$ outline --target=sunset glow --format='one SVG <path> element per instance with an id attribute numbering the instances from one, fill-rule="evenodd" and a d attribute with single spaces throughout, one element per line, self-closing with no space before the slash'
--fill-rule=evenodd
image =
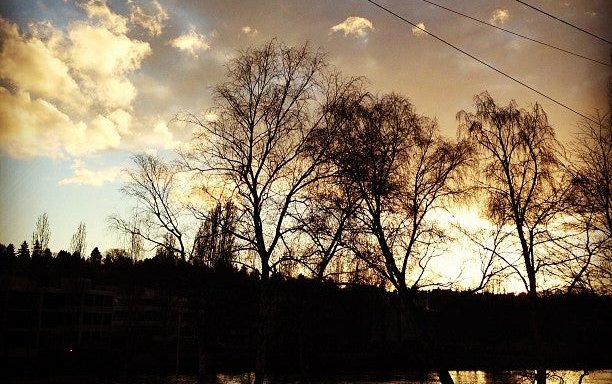
<path id="1" fill-rule="evenodd" d="M 389 1 L 381 3 L 417 23 L 417 27 L 402 23 L 365 1 L 329 2 L 227 2 L 223 1 L 181 2 L 160 0 L 114 1 L 4 1 L 0 13 L 0 210 L 0 244 L 30 242 L 37 216 L 47 211 L 51 225 L 50 248 L 55 252 L 66 248 L 79 222 L 87 223 L 87 255 L 95 246 L 103 250 L 124 246 L 125 239 L 108 228 L 108 216 L 130 212 L 134 205 L 119 192 L 127 179 L 123 170 L 132 166 L 130 158 L 135 153 L 155 154 L 172 161 L 191 139 L 195 127 L 176 121 L 177 114 L 191 112 L 211 122 L 219 118 L 212 110 L 211 87 L 224 81 L 224 65 L 240 51 L 276 38 L 288 44 L 308 43 L 326 51 L 328 60 L 347 76 L 365 76 L 374 93 L 396 92 L 409 97 L 419 113 L 437 120 L 444 136 L 455 137 L 457 130 L 456 112 L 473 106 L 473 96 L 487 89 L 503 106 L 514 98 L 522 108 L 541 103 L 560 141 L 567 143 L 574 138 L 581 117 L 440 43 L 424 31 L 431 31 L 586 115 L 607 108 L 607 82 L 611 72 L 608 67 L 559 52 L 454 15 L 419 1 Z M 512 1 L 478 1 L 441 3 L 494 25 L 523 33 L 604 62 L 609 62 L 610 47 Z M 611 7 L 607 1 L 542 2 L 553 13 L 606 37 L 609 33 Z M 457 223 L 468 229 L 488 228 L 492 224 L 480 216 L 476 206 L 461 207 L 435 213 L 442 226 Z M 449 259 L 440 263 L 437 272 L 452 280 L 463 270 L 463 261 Z M 463 256 L 475 250 L 462 239 L 447 254 Z M 204 192 L 189 188 L 189 177 L 180 182 L 191 193 L 175 197 L 180 202 Z M 226 188 L 217 184 L 210 189 Z"/>

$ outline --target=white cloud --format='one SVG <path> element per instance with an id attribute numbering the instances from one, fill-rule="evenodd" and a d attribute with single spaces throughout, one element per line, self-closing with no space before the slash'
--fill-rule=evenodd
<path id="1" fill-rule="evenodd" d="M 418 37 L 427 35 L 426 30 L 425 24 L 421 22 L 419 23 L 417 23 L 417 27 L 413 26 L 411 29 L 413 35 Z"/>
<path id="2" fill-rule="evenodd" d="M 510 15 L 509 11 L 506 9 L 496 9 L 492 14 L 490 19 L 489 21 L 493 24 L 497 25 L 498 24 L 503 24 L 509 19 Z"/>
<path id="3" fill-rule="evenodd" d="M 153 36 L 159 36 L 162 32 L 164 27 L 164 23 L 169 17 L 166 11 L 162 7 L 158 1 L 151 2 L 149 7 L 150 13 L 148 13 L 138 5 L 133 5 L 130 15 L 130 22 L 141 27 L 147 31 Z"/>
<path id="4" fill-rule="evenodd" d="M 69 116 L 59 110 L 53 105 L 43 99 L 32 100 L 30 93 L 19 91 L 13 95 L 6 89 L 0 86 L 0 145 L 5 152 L 14 157 L 20 158 L 41 156 L 55 158 L 64 156 L 64 139 L 77 133 L 84 128 L 82 123 L 75 124 Z"/>
<path id="5" fill-rule="evenodd" d="M 132 124 L 133 119 L 131 114 L 126 111 L 121 109 L 117 109 L 109 114 L 107 117 L 115 124 L 117 131 L 122 135 L 127 135 L 132 133 L 130 128 Z"/>
<path id="6" fill-rule="evenodd" d="M 253 36 L 258 34 L 258 30 L 247 25 L 241 28 L 241 32 L 246 35 L 250 35 Z"/>
<path id="7" fill-rule="evenodd" d="M 59 58 L 55 54 L 41 39 L 35 36 L 42 34 L 42 28 L 35 26 L 35 32 L 32 37 L 26 39 L 20 35 L 16 25 L 0 18 L 0 38 L 3 42 L 0 54 L 0 78 L 8 79 L 21 90 L 64 103 L 72 107 L 76 107 L 82 104 L 82 97 L 78 84 L 71 75 L 69 66 Z M 48 31 L 55 35 L 53 44 L 57 44 L 58 36 L 58 31 Z"/>
<path id="8" fill-rule="evenodd" d="M 125 130 L 125 125 L 127 118 L 124 111 L 115 111 L 108 116 L 97 115 L 87 124 L 82 121 L 75 121 L 52 104 L 41 98 L 33 99 L 29 93 L 20 91 L 14 94 L 0 86 L 0 147 L 11 156 L 19 158 L 32 157 L 40 157 L 61 158 L 67 156 L 80 156 L 103 150 L 118 148 L 121 141 L 121 130 Z"/>
<path id="9" fill-rule="evenodd" d="M 93 26 L 83 23 L 74 23 L 70 31 L 69 37 L 72 44 L 70 48 L 70 58 L 73 66 L 76 70 L 90 74 L 97 77 L 113 75 L 121 75 L 139 68 L 143 59 L 151 53 L 151 49 L 148 43 L 132 39 L 122 34 L 115 34 L 103 27 Z"/>
<path id="10" fill-rule="evenodd" d="M 71 167 L 73 170 L 73 176 L 60 180 L 58 184 L 63 185 L 75 184 L 80 185 L 90 185 L 99 187 L 107 183 L 116 181 L 122 176 L 122 169 L 119 167 L 112 167 L 93 171 L 87 168 L 84 162 L 80 159 L 76 159 Z"/>
<path id="11" fill-rule="evenodd" d="M 103 26 L 113 32 L 120 34 L 124 34 L 128 31 L 127 24 L 127 18 L 121 15 L 114 13 L 108 6 L 106 0 L 87 0 L 83 1 L 78 1 L 77 5 L 83 9 L 84 9 L 89 18 L 98 21 Z"/>
<path id="12" fill-rule="evenodd" d="M 205 51 L 210 49 L 210 45 L 206 36 L 199 33 L 192 28 L 190 31 L 170 41 L 169 44 L 174 47 L 182 51 L 185 51 L 197 58 L 199 51 Z"/>
<path id="13" fill-rule="evenodd" d="M 138 92 L 128 76 L 139 69 L 144 59 L 152 52 L 148 43 L 129 38 L 118 25 L 122 25 L 107 8 L 105 2 L 91 2 L 79 3 L 96 23 L 74 22 L 68 25 L 65 32 L 48 22 L 30 23 L 27 31 L 21 33 L 16 25 L 0 17 L 0 78 L 6 86 L 0 88 L 0 149 L 13 157 L 50 157 L 81 156 L 119 147 L 124 137 L 133 136 L 132 128 L 135 123 L 132 113 L 132 104 Z"/>
<path id="14" fill-rule="evenodd" d="M 171 150 L 177 148 L 181 143 L 170 129 L 167 122 L 163 119 L 159 117 L 153 117 L 141 120 L 137 123 L 138 127 L 132 134 L 126 137 L 128 147 L 141 151 L 144 149 L 147 151 L 155 151 L 158 149 L 164 149 Z"/>
<path id="15" fill-rule="evenodd" d="M 338 32 L 343 32 L 345 36 L 351 35 L 355 37 L 363 38 L 367 36 L 370 32 L 374 30 L 373 25 L 371 21 L 365 18 L 353 16 L 350 16 L 341 23 L 331 27 L 331 33 Z"/>

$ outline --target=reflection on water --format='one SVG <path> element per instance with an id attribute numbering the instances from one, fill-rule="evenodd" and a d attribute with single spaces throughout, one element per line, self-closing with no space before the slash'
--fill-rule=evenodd
<path id="1" fill-rule="evenodd" d="M 78 383 L 115 384 L 249 384 L 253 382 L 254 375 L 249 373 L 241 374 L 219 374 L 202 381 L 191 375 L 186 375 L 158 377 L 154 376 L 124 377 L 112 380 L 103 380 L 87 377 L 55 378 L 29 382 L 35 383 L 73 384 Z M 410 373 L 378 374 L 358 375 L 328 376 L 311 380 L 310 383 L 331 384 L 438 384 L 437 377 L 434 373 Z M 533 371 L 506 371 L 496 372 L 474 371 L 451 371 L 455 384 L 524 384 L 533 383 Z M 583 372 L 579 371 L 549 371 L 547 384 L 578 384 Z M 583 378 L 582 384 L 612 384 L 612 370 L 600 370 L 591 372 Z M 276 376 L 266 380 L 266 384 L 300 384 L 305 383 L 295 376 L 287 377 Z"/>
<path id="2" fill-rule="evenodd" d="M 399 373 L 397 374 L 353 375 L 320 378 L 311 381 L 312 383 L 331 384 L 435 384 L 439 383 L 435 374 Z M 526 384 L 534 382 L 534 376 L 532 371 L 506 371 L 496 372 L 474 371 L 450 371 L 455 384 Z M 584 371 L 565 371 L 549 371 L 547 383 L 552 384 L 578 384 Z M 612 384 L 612 370 L 590 372 L 583 379 L 582 384 Z M 253 378 L 252 374 L 232 375 L 220 375 L 208 383 L 223 384 L 244 384 L 251 383 Z M 266 381 L 269 384 L 301 384 L 300 379 L 288 377 L 273 377 Z M 195 384 L 196 382 L 184 382 L 184 384 Z"/>

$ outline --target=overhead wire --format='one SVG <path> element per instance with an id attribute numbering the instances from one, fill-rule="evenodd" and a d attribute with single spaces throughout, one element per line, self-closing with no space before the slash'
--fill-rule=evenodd
<path id="1" fill-rule="evenodd" d="M 606 39 L 592 33 L 586 30 L 566 21 L 559 18 L 545 11 L 527 3 L 523 1 L 519 0 L 514 0 L 530 8 L 548 16 L 556 20 L 574 28 L 591 36 L 612 45 L 612 42 Z"/>
<path id="2" fill-rule="evenodd" d="M 420 0 L 429 4 L 442 9 L 477 22 L 513 35 L 545 46 L 577 57 L 610 67 L 611 64 L 576 53 L 530 37 L 496 25 L 449 8 L 441 5 L 429 0 Z"/>
<path id="3" fill-rule="evenodd" d="M 579 116 L 592 122 L 597 123 L 595 120 L 561 102 L 547 95 L 522 81 L 510 75 L 490 64 L 482 60 L 459 47 L 451 43 L 409 20 L 372 0 L 366 0 L 366 1 L 392 15 L 406 23 L 423 32 L 446 45 L 460 52 L 476 61 L 492 70 L 517 83 L 534 92 L 552 102 L 574 113 Z"/>

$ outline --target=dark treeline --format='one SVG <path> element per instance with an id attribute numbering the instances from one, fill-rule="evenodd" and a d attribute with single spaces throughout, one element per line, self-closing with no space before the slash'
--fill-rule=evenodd
<path id="1" fill-rule="evenodd" d="M 116 250 L 107 253 L 102 263 L 74 255 L 36 259 L 7 254 L 3 245 L 0 259 L 2 302 L 2 359 L 5 373 L 38 375 L 81 374 L 116 375 L 134 373 L 174 372 L 176 365 L 176 313 L 182 313 L 180 340 L 180 371 L 196 373 L 203 357 L 206 362 L 206 372 L 252 370 L 255 353 L 260 279 L 256 274 L 234 268 L 198 266 L 161 255 L 136 262 Z M 423 337 L 403 313 L 398 295 L 377 287 L 357 284 L 342 288 L 335 284 L 302 277 L 286 278 L 276 274 L 269 280 L 273 289 L 270 325 L 274 337 L 270 338 L 267 366 L 269 372 L 311 375 L 340 372 L 435 369 L 415 343 L 416 337 Z M 501 295 L 435 290 L 420 293 L 416 299 L 425 309 L 425 321 L 435 333 L 429 335 L 438 361 L 450 369 L 531 369 L 537 352 L 530 345 L 528 325 L 530 303 L 526 295 Z M 543 297 L 539 302 L 538 313 L 545 325 L 541 338 L 547 369 L 562 368 L 588 369 L 610 367 L 608 349 L 612 342 L 612 298 L 590 294 L 559 294 Z M 112 296 L 111 319 L 92 328 L 87 319 L 88 311 L 96 312 L 95 304 L 84 302 L 78 310 L 69 306 L 69 297 L 77 293 L 101 293 Z M 42 342 L 35 348 L 37 332 L 58 334 L 52 343 Z M 99 337 L 77 339 L 71 330 L 80 327 Z M 61 305 L 51 306 L 52 292 L 63 292 Z M 66 315 L 70 311 L 86 315 L 72 325 Z M 74 288 L 74 281 L 91 280 L 86 290 Z M 60 320 L 50 324 L 46 317 L 55 312 L 64 314 Z M 170 298 L 181 305 L 179 309 L 168 304 Z M 124 322 L 126 309 L 133 322 Z M 30 348 L 30 355 L 15 353 Z M 146 304 L 137 301 L 146 296 Z M 145 296 L 145 289 L 155 293 Z"/>

